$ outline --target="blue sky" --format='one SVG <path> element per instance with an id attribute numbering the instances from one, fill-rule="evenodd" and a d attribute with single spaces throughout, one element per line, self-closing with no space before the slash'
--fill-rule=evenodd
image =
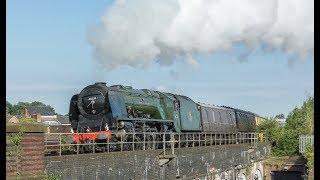
<path id="1" fill-rule="evenodd" d="M 109 85 L 119 84 L 130 85 L 136 88 L 143 88 L 158 89 L 186 95 L 199 102 L 236 107 L 252 111 L 265 116 L 271 116 L 280 113 L 288 114 L 295 106 L 301 105 L 308 95 L 312 95 L 314 90 L 314 57 L 309 56 L 305 59 L 299 59 L 280 50 L 266 51 L 260 46 L 252 51 L 246 59 L 238 59 L 249 51 L 241 44 L 236 44 L 229 51 L 207 55 L 196 55 L 199 65 L 197 69 L 179 61 L 170 66 L 161 66 L 157 64 L 153 64 L 143 69 L 135 69 L 131 67 L 124 66 L 112 71 L 104 71 L 96 67 L 96 62 L 93 57 L 93 49 L 87 41 L 87 31 L 89 27 L 99 22 L 106 9 L 113 2 L 108 0 L 92 1 L 33 0 L 27 1 L 9 0 L 7 4 L 6 51 L 6 86 L 7 100 L 13 103 L 38 100 L 53 106 L 58 113 L 64 114 L 68 112 L 70 98 L 74 94 L 79 92 L 84 87 L 97 81 L 105 81 Z"/>

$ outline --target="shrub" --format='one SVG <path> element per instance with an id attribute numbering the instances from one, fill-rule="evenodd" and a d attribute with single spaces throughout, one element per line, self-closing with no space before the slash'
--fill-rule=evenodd
<path id="1" fill-rule="evenodd" d="M 19 119 L 19 122 L 22 123 L 36 123 L 37 121 L 35 119 L 31 118 L 23 118 Z"/>
<path id="2" fill-rule="evenodd" d="M 306 146 L 305 153 L 304 155 L 307 160 L 307 166 L 309 171 L 313 168 L 314 164 L 314 147 L 310 144 L 309 144 Z"/>

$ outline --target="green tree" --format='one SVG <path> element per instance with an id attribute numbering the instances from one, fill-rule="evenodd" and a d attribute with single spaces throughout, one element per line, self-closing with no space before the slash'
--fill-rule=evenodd
<path id="1" fill-rule="evenodd" d="M 312 145 L 308 144 L 306 147 L 304 155 L 307 160 L 307 165 L 309 173 L 310 173 L 310 171 L 314 166 L 314 147 Z"/>
<path id="2" fill-rule="evenodd" d="M 263 132 L 270 143 L 275 143 L 275 137 L 276 137 L 278 132 L 280 129 L 280 124 L 273 118 L 268 118 L 267 120 L 262 122 L 257 128 L 258 132 Z"/>
<path id="3" fill-rule="evenodd" d="M 13 106 L 10 102 L 6 101 L 6 111 L 8 114 L 12 114 L 12 110 Z"/>
<path id="4" fill-rule="evenodd" d="M 43 103 L 38 101 L 34 101 L 30 103 L 31 102 L 18 102 L 18 103 L 14 105 L 10 104 L 7 100 L 7 105 L 9 114 L 16 115 L 22 115 L 24 110 L 24 108 L 26 108 L 32 106 L 44 106 L 49 107 L 56 115 L 55 109 L 49 105 L 47 105 Z"/>
<path id="5" fill-rule="evenodd" d="M 314 126 L 314 97 L 310 97 L 302 104 L 304 105 L 300 108 L 296 107 L 293 111 L 289 113 L 287 120 L 287 122 L 285 128 L 288 129 L 293 129 L 298 136 L 302 134 L 313 134 Z"/>
<path id="6" fill-rule="evenodd" d="M 273 117 L 263 122 L 258 128 L 258 132 L 264 132 L 268 140 L 272 145 L 272 154 L 278 156 L 287 156 L 295 155 L 299 153 L 299 135 L 306 134 L 313 134 L 314 125 L 313 127 L 314 119 L 314 97 L 308 97 L 301 107 L 297 107 L 290 112 L 287 118 L 285 127 L 280 127 L 278 122 Z"/>

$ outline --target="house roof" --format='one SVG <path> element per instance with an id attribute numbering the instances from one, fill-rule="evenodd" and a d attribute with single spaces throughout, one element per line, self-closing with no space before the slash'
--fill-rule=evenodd
<path id="1" fill-rule="evenodd" d="M 62 124 L 70 124 L 69 119 L 69 117 L 67 116 L 62 115 L 58 115 L 57 117 L 58 121 Z"/>
<path id="2" fill-rule="evenodd" d="M 58 121 L 56 117 L 41 117 L 41 121 Z"/>
<path id="3" fill-rule="evenodd" d="M 54 113 L 49 107 L 45 106 L 31 106 L 26 108 L 31 115 L 39 113 L 40 114 L 43 116 L 51 116 L 55 115 Z"/>
<path id="4" fill-rule="evenodd" d="M 42 123 L 46 125 L 50 125 L 48 126 L 53 125 L 60 125 L 61 123 L 55 120 L 51 120 L 53 121 L 43 121 Z"/>
<path id="5" fill-rule="evenodd" d="M 15 116 L 11 116 L 11 118 L 6 120 L 8 121 L 6 122 L 15 123 L 19 123 L 19 121 L 17 117 Z"/>
<path id="6" fill-rule="evenodd" d="M 19 114 L 15 114 L 17 115 L 13 115 L 15 116 L 19 119 L 23 118 L 23 115 Z"/>

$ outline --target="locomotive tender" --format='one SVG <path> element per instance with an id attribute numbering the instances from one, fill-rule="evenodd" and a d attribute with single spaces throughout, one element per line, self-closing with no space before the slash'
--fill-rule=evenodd
<path id="1" fill-rule="evenodd" d="M 264 120 L 259 116 L 250 112 L 223 106 L 208 105 L 200 103 L 196 103 L 191 99 L 185 96 L 146 89 L 134 89 L 129 86 L 116 85 L 107 87 L 105 83 L 100 82 L 86 87 L 78 94 L 74 95 L 71 99 L 69 114 L 69 120 L 74 131 L 80 133 L 89 131 L 93 132 L 109 130 L 117 132 L 121 131 L 124 132 L 205 132 L 224 133 L 251 132 L 255 131 L 257 124 Z"/>

